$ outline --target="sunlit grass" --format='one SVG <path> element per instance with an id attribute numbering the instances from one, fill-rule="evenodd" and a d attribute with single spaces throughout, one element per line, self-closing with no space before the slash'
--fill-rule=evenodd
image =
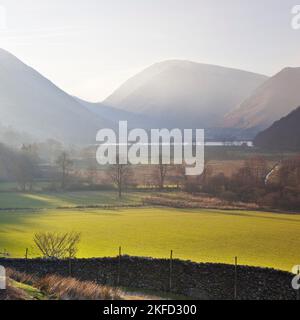
<path id="1" fill-rule="evenodd" d="M 44 293 L 41 292 L 41 291 L 34 287 L 23 283 L 17 282 L 13 280 L 10 280 L 10 285 L 14 287 L 15 288 L 20 289 L 26 293 L 27 295 L 26 299 L 27 298 L 29 300 L 47 300 L 47 298 Z"/>
<path id="2" fill-rule="evenodd" d="M 25 248 L 29 247 L 31 256 L 35 256 L 38 252 L 33 248 L 32 241 L 34 232 L 47 231 L 77 231 L 82 233 L 82 241 L 80 246 L 79 257 L 92 257 L 113 256 L 117 255 L 118 248 L 121 244 L 124 254 L 143 256 L 168 257 L 170 250 L 174 250 L 175 257 L 197 261 L 219 262 L 232 263 L 237 255 L 241 264 L 272 267 L 290 271 L 293 266 L 300 263 L 299 249 L 300 243 L 300 215 L 287 214 L 231 211 L 197 210 L 186 210 L 154 208 L 152 209 L 138 208 L 132 209 L 106 210 L 102 209 L 88 210 L 44 210 L 40 212 L 0 212 L 0 251 L 5 248 L 15 257 L 24 256 Z"/>

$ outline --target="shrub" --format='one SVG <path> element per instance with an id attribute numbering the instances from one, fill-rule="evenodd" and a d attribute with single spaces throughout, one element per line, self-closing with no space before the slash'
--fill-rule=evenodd
<path id="1" fill-rule="evenodd" d="M 80 234 L 75 232 L 61 234 L 57 233 L 52 233 L 38 233 L 34 235 L 34 242 L 42 254 L 44 258 L 56 259 L 67 258 L 74 258 L 78 250 L 78 245 L 80 241 Z"/>
<path id="2" fill-rule="evenodd" d="M 30 285 L 37 288 L 51 297 L 62 300 L 122 300 L 121 293 L 119 289 L 106 286 L 99 285 L 93 282 L 85 281 L 80 281 L 74 278 L 67 277 L 67 278 L 56 275 L 50 275 L 41 278 L 17 271 L 13 269 L 7 269 L 7 276 L 12 279 L 18 282 Z"/>

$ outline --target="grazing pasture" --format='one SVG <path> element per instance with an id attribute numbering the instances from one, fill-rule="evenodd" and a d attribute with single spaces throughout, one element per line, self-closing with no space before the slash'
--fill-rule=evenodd
<path id="1" fill-rule="evenodd" d="M 75 231 L 82 233 L 82 239 L 78 256 L 83 257 L 92 257 L 115 256 L 118 252 L 118 246 L 122 246 L 124 254 L 143 256 L 162 257 L 168 258 L 171 248 L 176 258 L 192 260 L 196 261 L 233 263 L 234 257 L 238 255 L 240 264 L 271 267 L 290 271 L 294 265 L 299 264 L 300 228 L 300 215 L 265 212 L 239 211 L 206 210 L 196 209 L 152 208 L 78 209 L 52 209 L 53 202 L 47 199 L 48 208 L 31 210 L 24 210 L 0 211 L 0 251 L 7 250 L 14 257 L 24 257 L 25 248 L 29 248 L 29 257 L 38 256 L 38 251 L 34 248 L 32 239 L 35 232 L 54 231 L 60 232 Z M 62 201 L 74 204 L 69 198 L 63 195 L 54 200 L 55 206 Z M 139 201 L 137 197 L 129 201 Z M 36 198 L 34 201 L 45 201 Z M 40 207 L 36 203 L 32 207 Z"/>

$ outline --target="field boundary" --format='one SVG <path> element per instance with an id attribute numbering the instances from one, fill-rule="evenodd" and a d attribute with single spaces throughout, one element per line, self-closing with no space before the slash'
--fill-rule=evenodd
<path id="1" fill-rule="evenodd" d="M 249 300 L 297 300 L 297 292 L 292 289 L 291 283 L 293 275 L 288 272 L 265 268 L 223 264 L 201 263 L 196 263 L 189 261 L 121 256 L 116 258 L 103 258 L 60 260 L 30 259 L 14 259 L 0 258 L 0 265 L 22 272 L 44 276 L 50 274 L 54 274 L 66 277 L 71 276 L 80 280 L 91 281 L 104 285 L 152 290 L 182 295 L 195 299 L 208 300 L 230 300 L 234 299 Z"/>

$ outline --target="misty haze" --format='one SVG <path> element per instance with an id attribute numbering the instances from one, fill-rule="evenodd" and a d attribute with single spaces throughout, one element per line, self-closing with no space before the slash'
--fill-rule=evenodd
<path id="1" fill-rule="evenodd" d="M 175 0 L 148 1 L 144 0 L 42 0 L 2 0 L 0 6 L 0 293 L 0 300 L 97 300 L 97 316 L 111 318 L 138 314 L 138 308 L 119 308 L 114 300 L 123 300 L 124 307 L 132 301 L 139 307 L 141 300 L 184 300 L 186 315 L 199 315 L 198 300 L 299 300 L 300 192 L 300 31 L 294 27 L 300 13 L 293 0 L 252 0 Z M 80 306 L 63 304 L 68 310 L 68 317 L 95 311 Z M 27 314 L 24 309 L 9 306 L 9 316 L 18 309 Z M 47 313 L 61 314 L 54 304 Z M 111 301 L 107 310 L 99 300 Z M 35 309 L 30 315 L 44 316 Z M 209 308 L 212 313 L 224 308 Z"/>

